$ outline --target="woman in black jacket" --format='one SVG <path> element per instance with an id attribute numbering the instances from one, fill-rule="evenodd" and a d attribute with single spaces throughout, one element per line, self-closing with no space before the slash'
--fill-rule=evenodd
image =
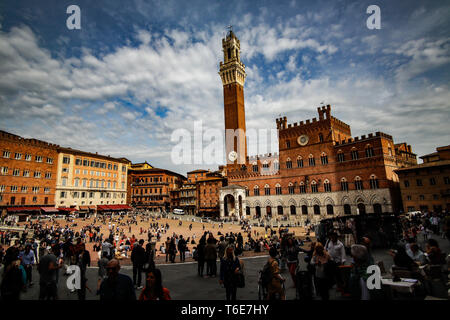
<path id="1" fill-rule="evenodd" d="M 205 260 L 205 250 L 206 242 L 205 238 L 202 237 L 200 240 L 196 250 L 197 250 L 197 254 L 198 270 L 198 275 L 201 277 L 203 277 L 204 268 Z"/>
<path id="2" fill-rule="evenodd" d="M 226 290 L 226 301 L 232 300 L 236 300 L 237 288 L 236 277 L 241 271 L 241 267 L 239 259 L 234 255 L 234 248 L 230 245 L 226 250 L 225 256 L 221 259 L 220 272 L 220 278 L 219 282 L 221 285 L 223 284 Z"/>

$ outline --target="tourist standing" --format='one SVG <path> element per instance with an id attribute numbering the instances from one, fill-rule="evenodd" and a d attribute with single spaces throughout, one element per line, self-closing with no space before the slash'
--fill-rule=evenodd
<path id="1" fill-rule="evenodd" d="M 102 301 L 129 301 L 136 300 L 136 297 L 132 279 L 129 276 L 119 273 L 120 268 L 120 264 L 118 260 L 114 259 L 108 262 L 106 269 L 107 271 L 108 277 L 102 281 L 99 291 L 100 299 Z"/>
<path id="2" fill-rule="evenodd" d="M 237 287 L 236 276 L 240 273 L 241 267 L 239 259 L 234 255 L 234 247 L 230 246 L 226 250 L 225 256 L 221 259 L 220 270 L 220 278 L 219 282 L 221 285 L 223 284 L 226 290 L 226 301 L 236 301 Z"/>

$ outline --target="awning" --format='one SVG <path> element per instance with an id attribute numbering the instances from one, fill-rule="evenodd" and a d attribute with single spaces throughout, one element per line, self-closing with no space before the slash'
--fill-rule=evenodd
<path id="1" fill-rule="evenodd" d="M 57 213 L 60 211 L 57 208 L 53 207 L 41 207 L 41 211 L 42 210 L 46 213 Z"/>
<path id="2" fill-rule="evenodd" d="M 8 207 L 7 210 L 9 212 L 27 212 L 40 211 L 41 208 L 39 207 Z"/>
<path id="3" fill-rule="evenodd" d="M 86 211 L 90 210 L 89 209 L 89 207 L 87 206 L 79 206 L 79 210 Z"/>
<path id="4" fill-rule="evenodd" d="M 88 208 L 92 210 L 96 210 L 96 206 L 88 206 Z"/>
<path id="5" fill-rule="evenodd" d="M 132 210 L 130 209 L 132 208 L 127 205 L 98 205 L 97 208 L 98 210 L 105 211 L 111 211 L 128 210 Z"/>

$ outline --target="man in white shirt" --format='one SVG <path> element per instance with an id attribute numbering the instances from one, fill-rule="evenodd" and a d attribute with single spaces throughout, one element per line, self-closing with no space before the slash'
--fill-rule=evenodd
<path id="1" fill-rule="evenodd" d="M 333 271 L 334 277 L 336 281 L 337 286 L 337 290 L 343 292 L 343 283 L 340 271 L 341 270 L 337 267 L 345 264 L 346 258 L 345 248 L 342 242 L 337 239 L 337 234 L 334 232 L 330 234 L 329 239 L 326 244 L 325 249 L 330 255 L 332 259 L 335 263 L 335 267 Z"/>

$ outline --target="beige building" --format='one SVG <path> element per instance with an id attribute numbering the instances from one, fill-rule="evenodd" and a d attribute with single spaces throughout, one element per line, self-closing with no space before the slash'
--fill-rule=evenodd
<path id="1" fill-rule="evenodd" d="M 97 205 L 125 205 L 127 197 L 127 167 L 131 162 L 124 158 L 116 158 L 82 151 L 69 148 L 58 148 L 57 168 L 56 189 L 55 202 L 56 207 L 76 208 L 78 210 L 95 210 Z"/>

